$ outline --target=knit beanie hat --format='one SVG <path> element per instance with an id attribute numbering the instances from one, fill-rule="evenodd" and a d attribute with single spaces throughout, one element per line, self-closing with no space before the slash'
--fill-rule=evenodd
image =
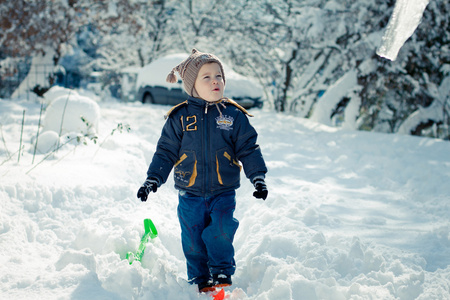
<path id="1" fill-rule="evenodd" d="M 193 49 L 191 55 L 174 68 L 172 70 L 167 76 L 166 81 L 170 83 L 177 83 L 177 78 L 175 74 L 175 70 L 179 73 L 183 82 L 186 93 L 191 96 L 196 97 L 196 93 L 194 89 L 194 85 L 199 71 L 202 66 L 207 63 L 216 63 L 219 65 L 224 83 L 225 83 L 225 75 L 223 69 L 222 63 L 215 55 L 207 53 L 203 53 L 197 50 L 198 49 Z"/>

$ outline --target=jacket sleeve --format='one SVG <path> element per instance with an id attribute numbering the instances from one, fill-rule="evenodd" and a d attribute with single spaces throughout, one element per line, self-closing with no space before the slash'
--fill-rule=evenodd
<path id="1" fill-rule="evenodd" d="M 235 153 L 238 160 L 242 162 L 245 174 L 252 182 L 255 177 L 260 177 L 264 178 L 267 170 L 259 145 L 257 143 L 257 138 L 258 134 L 247 118 L 242 112 L 237 115 L 237 121 L 235 124 L 235 134 L 234 138 L 235 148 Z"/>
<path id="2" fill-rule="evenodd" d="M 165 183 L 175 163 L 178 159 L 178 156 L 181 143 L 182 135 L 182 131 L 181 124 L 171 115 L 167 120 L 162 130 L 161 136 L 158 142 L 156 151 L 151 162 L 147 172 L 147 177 L 154 177 L 158 178 L 161 184 Z"/>

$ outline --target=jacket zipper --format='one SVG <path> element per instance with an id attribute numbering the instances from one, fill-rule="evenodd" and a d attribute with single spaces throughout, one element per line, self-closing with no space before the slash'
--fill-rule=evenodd
<path id="1" fill-rule="evenodd" d="M 208 120 L 208 116 L 207 111 L 208 107 L 208 103 L 205 103 L 204 120 L 204 149 L 204 158 L 205 156 L 204 165 L 205 170 L 204 175 L 205 177 L 203 183 L 204 181 L 204 194 L 208 194 L 209 193 L 208 189 L 209 185 L 208 181 L 209 177 L 209 158 L 208 151 L 209 145 L 208 126 L 209 128 Z"/>

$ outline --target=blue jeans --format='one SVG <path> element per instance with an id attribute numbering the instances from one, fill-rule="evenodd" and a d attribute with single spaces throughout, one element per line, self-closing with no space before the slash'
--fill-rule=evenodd
<path id="1" fill-rule="evenodd" d="M 179 195 L 178 216 L 181 227 L 181 235 L 183 251 L 187 262 L 187 266 L 188 280 L 192 283 L 198 283 L 207 281 L 213 274 L 221 274 L 232 275 L 235 271 L 234 248 L 232 244 L 239 222 L 233 216 L 236 204 L 235 195 L 235 190 L 206 198 L 197 196 L 181 191 Z"/>

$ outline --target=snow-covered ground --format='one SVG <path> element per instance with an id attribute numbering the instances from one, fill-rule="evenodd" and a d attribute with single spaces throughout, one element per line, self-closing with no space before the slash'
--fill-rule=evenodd
<path id="1" fill-rule="evenodd" d="M 244 177 L 237 196 L 238 204 L 235 216 L 241 222 L 235 240 L 237 269 L 232 287 L 227 289 L 230 299 L 450 299 L 450 143 L 433 139 L 340 130 L 308 120 L 264 110 L 254 110 L 251 121 L 259 133 L 259 141 L 269 169 L 267 178 L 269 197 L 265 202 L 252 197 L 253 187 Z M 40 106 L 38 102 L 0 100 L 0 299 L 207 299 L 211 297 L 197 294 L 196 287 L 186 283 L 186 269 L 180 241 L 180 230 L 176 214 L 177 197 L 172 178 L 143 204 L 135 196 L 145 176 L 164 122 L 163 116 L 169 107 L 105 101 L 98 103 L 101 116 L 98 123 L 98 143 L 91 141 L 94 132 L 86 131 L 81 144 L 69 142 L 47 158 L 45 153 L 36 154 L 33 165 L 34 140 L 38 129 Z M 151 217 L 160 234 L 148 244 L 142 262 L 130 264 L 124 259 L 127 251 L 136 251 L 144 230 L 142 221 Z M 23 109 L 26 110 L 23 137 L 23 155 L 18 159 Z M 131 132 L 119 130 L 119 124 L 130 126 Z M 67 106 L 64 115 L 80 112 Z"/>

